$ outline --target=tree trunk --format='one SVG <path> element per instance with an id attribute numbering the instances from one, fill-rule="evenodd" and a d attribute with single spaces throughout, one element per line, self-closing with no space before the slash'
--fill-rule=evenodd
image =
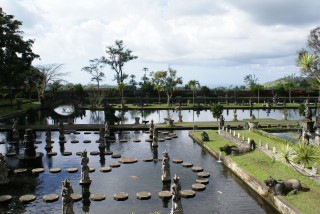
<path id="1" fill-rule="evenodd" d="M 195 104 L 195 102 L 194 104 L 195 100 L 195 90 L 193 90 L 193 108 Z"/>
<path id="2" fill-rule="evenodd" d="M 10 84 L 8 87 L 9 88 L 10 98 L 10 104 L 12 104 L 13 99 L 12 92 L 12 88 Z"/>
<path id="3" fill-rule="evenodd" d="M 167 95 L 167 105 L 169 108 L 170 104 L 170 100 L 172 96 L 172 94 L 171 96 L 168 92 Z"/>
<path id="4" fill-rule="evenodd" d="M 158 103 L 160 106 L 160 91 L 158 91 L 159 98 Z"/>

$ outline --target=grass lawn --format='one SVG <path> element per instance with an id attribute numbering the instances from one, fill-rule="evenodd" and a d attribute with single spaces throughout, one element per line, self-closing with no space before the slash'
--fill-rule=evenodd
<path id="1" fill-rule="evenodd" d="M 282 196 L 287 200 L 294 206 L 304 213 L 309 214 L 313 214 L 320 213 L 320 206 L 319 202 L 320 194 L 320 185 L 307 177 L 301 175 L 293 169 L 279 162 L 273 160 L 268 156 L 263 153 L 259 150 L 256 150 L 240 156 L 229 156 L 244 169 L 256 177 L 258 180 L 263 181 L 271 175 L 273 177 L 277 179 L 285 179 L 296 178 L 300 180 L 304 188 L 309 188 L 309 191 L 304 191 L 300 192 L 296 195 Z M 213 131 L 209 130 L 211 131 L 207 131 L 211 140 L 205 143 L 210 146 L 213 150 L 218 151 L 218 148 L 228 143 L 230 145 L 235 145 L 234 143 L 224 138 L 217 134 L 217 131 Z M 201 140 L 201 131 L 196 131 L 196 136 Z M 268 140 L 263 138 L 262 140 Z"/>
<path id="2" fill-rule="evenodd" d="M 20 110 L 19 108 L 18 110 L 16 106 L 11 107 L 8 107 L 0 108 L 0 115 L 11 113 L 17 111 L 25 110 L 31 107 L 35 109 L 40 107 L 41 103 L 37 101 L 38 102 L 34 102 L 26 104 L 22 104 Z"/>

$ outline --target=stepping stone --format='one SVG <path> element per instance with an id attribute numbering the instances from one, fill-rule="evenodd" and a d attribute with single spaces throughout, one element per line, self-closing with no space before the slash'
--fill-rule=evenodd
<path id="1" fill-rule="evenodd" d="M 56 194 L 48 194 L 43 197 L 43 201 L 48 202 L 53 202 L 58 200 L 59 198 L 60 197 Z"/>
<path id="2" fill-rule="evenodd" d="M 121 163 L 125 164 L 138 162 L 137 158 L 133 157 L 123 157 L 118 161 Z"/>
<path id="3" fill-rule="evenodd" d="M 57 154 L 57 152 L 50 152 L 46 154 L 49 156 L 56 156 Z"/>
<path id="4" fill-rule="evenodd" d="M 164 136 L 165 135 L 169 135 L 169 132 L 162 132 Z"/>
<path id="5" fill-rule="evenodd" d="M 175 163 L 182 163 L 184 161 L 181 159 L 173 159 L 172 162 Z"/>
<path id="6" fill-rule="evenodd" d="M 68 156 L 72 155 L 72 152 L 63 152 L 62 155 L 64 156 Z"/>
<path id="7" fill-rule="evenodd" d="M 76 202 L 76 201 L 80 201 L 82 199 L 82 195 L 80 194 L 73 194 L 75 193 L 71 194 L 71 198 Z"/>
<path id="8" fill-rule="evenodd" d="M 206 172 L 201 172 L 197 173 L 198 178 L 199 177 L 204 178 L 210 177 L 210 173 Z"/>
<path id="9" fill-rule="evenodd" d="M 100 172 L 110 172 L 112 169 L 109 167 L 102 167 L 101 169 L 100 167 Z"/>
<path id="10" fill-rule="evenodd" d="M 121 139 L 120 141 L 119 139 L 119 142 L 124 143 L 124 142 L 128 142 L 129 141 L 125 139 Z"/>
<path id="11" fill-rule="evenodd" d="M 91 134 L 91 132 L 84 132 L 85 135 Z"/>
<path id="12" fill-rule="evenodd" d="M 202 172 L 203 171 L 203 167 L 195 166 L 196 167 L 192 167 L 192 171 L 197 172 Z"/>
<path id="13" fill-rule="evenodd" d="M 94 151 L 90 152 L 90 155 L 99 155 L 101 153 L 98 151 Z"/>
<path id="14" fill-rule="evenodd" d="M 12 200 L 12 196 L 10 195 L 0 195 L 0 204 L 3 203 L 8 203 Z"/>
<path id="15" fill-rule="evenodd" d="M 91 140 L 84 140 L 83 143 L 91 143 Z"/>
<path id="16" fill-rule="evenodd" d="M 145 139 L 145 142 L 152 142 L 152 139 Z"/>
<path id="17" fill-rule="evenodd" d="M 107 155 L 112 155 L 114 153 L 111 151 L 105 151 L 104 154 Z"/>
<path id="18" fill-rule="evenodd" d="M 141 142 L 141 140 L 139 139 L 134 139 L 131 141 L 136 142 Z"/>
<path id="19" fill-rule="evenodd" d="M 76 144 L 74 143 L 79 143 L 79 140 L 72 140 L 71 143 Z"/>
<path id="20" fill-rule="evenodd" d="M 35 141 L 35 144 L 41 144 L 43 142 L 41 141 Z"/>
<path id="21" fill-rule="evenodd" d="M 16 174 L 20 174 L 28 172 L 27 171 L 27 169 L 25 168 L 18 168 L 20 169 L 15 169 L 14 172 Z"/>
<path id="22" fill-rule="evenodd" d="M 194 184 L 191 186 L 193 190 L 200 191 L 202 191 L 206 189 L 206 186 L 203 184 L 197 183 L 195 184 Z"/>
<path id="23" fill-rule="evenodd" d="M 81 156 L 82 154 L 82 152 L 76 152 L 77 157 L 78 156 Z"/>
<path id="24" fill-rule="evenodd" d="M 19 202 L 20 201 L 23 203 L 27 203 L 35 200 L 36 198 L 36 196 L 31 194 L 26 194 L 28 195 L 24 195 L 19 198 Z"/>
<path id="25" fill-rule="evenodd" d="M 128 199 L 128 193 L 124 192 L 117 192 L 119 193 L 115 193 L 113 196 L 115 200 L 119 201 L 123 201 L 127 199 Z"/>
<path id="26" fill-rule="evenodd" d="M 96 169 L 94 168 L 89 167 L 89 172 L 92 173 L 90 172 L 95 172 Z"/>
<path id="27" fill-rule="evenodd" d="M 0 141 L 0 144 L 5 144 L 5 142 L 4 141 Z"/>
<path id="28" fill-rule="evenodd" d="M 189 162 L 186 162 L 182 163 L 182 166 L 185 167 L 192 167 L 193 165 L 193 164 Z"/>
<path id="29" fill-rule="evenodd" d="M 108 140 L 105 142 L 110 143 L 115 143 L 115 140 Z"/>
<path id="30" fill-rule="evenodd" d="M 121 158 L 121 155 L 119 154 L 114 154 L 110 157 L 115 158 Z"/>
<path id="31" fill-rule="evenodd" d="M 60 140 L 59 143 L 61 144 L 65 144 L 67 142 L 64 140 Z"/>
<path id="32" fill-rule="evenodd" d="M 171 140 L 173 138 L 171 137 L 164 137 L 165 140 Z"/>
<path id="33" fill-rule="evenodd" d="M 61 172 L 61 168 L 52 168 L 48 171 L 51 173 L 57 173 Z"/>
<path id="34" fill-rule="evenodd" d="M 78 172 L 78 168 L 68 168 L 65 170 L 69 173 L 73 173 Z"/>
<path id="35" fill-rule="evenodd" d="M 153 161 L 153 158 L 149 157 L 147 157 L 142 160 L 145 162 L 149 162 Z"/>
<path id="36" fill-rule="evenodd" d="M 11 157 L 16 155 L 16 153 L 12 152 L 8 152 L 10 153 L 6 153 L 7 158 L 8 157 Z"/>
<path id="37" fill-rule="evenodd" d="M 34 168 L 36 169 L 32 169 L 32 173 L 43 173 L 45 171 L 44 168 Z"/>
<path id="38" fill-rule="evenodd" d="M 78 135 L 81 133 L 79 132 L 75 132 L 72 134 Z"/>
<path id="39" fill-rule="evenodd" d="M 160 138 L 159 137 L 158 142 L 164 142 L 166 140 L 164 138 Z"/>
<path id="40" fill-rule="evenodd" d="M 138 192 L 137 194 L 136 192 L 136 197 L 141 200 L 147 200 L 151 198 L 151 193 L 149 192 Z"/>
<path id="41" fill-rule="evenodd" d="M 208 184 L 209 182 L 209 180 L 207 179 L 196 179 L 196 183 L 204 184 Z"/>
<path id="42" fill-rule="evenodd" d="M 184 198 L 191 198 L 195 196 L 196 195 L 195 191 L 191 190 L 182 190 L 181 192 L 181 196 Z"/>
<path id="43" fill-rule="evenodd" d="M 167 199 L 172 197 L 172 192 L 170 191 L 160 191 L 162 192 L 158 192 L 160 193 L 158 194 L 160 198 L 164 199 L 167 198 Z"/>
<path id="44" fill-rule="evenodd" d="M 109 166 L 113 168 L 118 167 L 122 166 L 121 165 L 120 163 L 111 163 Z"/>
<path id="45" fill-rule="evenodd" d="M 92 199 L 90 200 L 96 201 L 100 201 L 105 200 L 106 196 L 105 194 L 101 193 L 94 193 L 96 194 L 92 194 L 90 198 Z"/>
<path id="46" fill-rule="evenodd" d="M 178 136 L 177 135 L 173 135 L 170 137 L 174 138 L 178 138 Z"/>

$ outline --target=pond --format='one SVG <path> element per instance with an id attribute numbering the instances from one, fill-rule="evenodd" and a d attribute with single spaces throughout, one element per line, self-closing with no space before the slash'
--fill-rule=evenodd
<path id="1" fill-rule="evenodd" d="M 296 132 L 281 132 L 277 133 L 269 133 L 271 134 L 278 137 L 288 140 L 292 142 L 296 142 L 294 143 L 298 142 L 298 140 L 299 134 Z"/>
<path id="2" fill-rule="evenodd" d="M 192 163 L 196 166 L 201 166 L 205 171 L 210 173 L 209 182 L 206 186 L 206 190 L 197 192 L 194 198 L 182 199 L 182 205 L 186 214 L 231 213 L 245 214 L 250 213 L 278 213 L 270 207 L 256 194 L 250 190 L 232 173 L 189 137 L 187 131 L 175 131 L 178 137 L 158 143 L 160 147 L 153 149 L 145 139 L 149 138 L 149 133 L 123 132 L 116 135 L 116 142 L 110 144 L 110 149 L 115 154 L 119 154 L 123 157 L 133 156 L 138 159 L 138 163 L 128 164 L 123 164 L 118 168 L 113 168 L 111 172 L 107 173 L 100 172 L 100 167 L 119 161 L 106 155 L 104 160 L 99 156 L 89 155 L 93 151 L 98 151 L 98 144 L 94 142 L 99 138 L 99 134 L 81 132 L 77 135 L 73 134 L 66 135 L 65 151 L 74 153 L 70 156 L 61 156 L 58 140 L 59 132 L 52 132 L 53 150 L 59 155 L 51 157 L 44 155 L 42 163 L 45 172 L 38 175 L 34 175 L 30 173 L 10 176 L 11 182 L 5 186 L 1 186 L 1 194 L 10 194 L 14 196 L 13 202 L 8 205 L 0 205 L 0 213 L 62 213 L 61 196 L 57 202 L 47 203 L 42 200 L 43 195 L 52 193 L 60 195 L 61 189 L 61 182 L 66 178 L 70 178 L 75 193 L 81 194 L 82 190 L 79 184 L 80 176 L 80 171 L 76 173 L 67 173 L 66 169 L 72 167 L 81 168 L 81 158 L 75 153 L 87 149 L 90 159 L 89 166 L 97 169 L 90 175 L 92 182 L 89 190 L 91 194 L 100 192 L 107 195 L 106 199 L 99 202 L 95 201 L 75 202 L 74 207 L 75 213 L 108 213 L 119 214 L 128 213 L 145 214 L 154 211 L 161 211 L 166 214 L 170 212 L 171 206 L 171 201 L 163 200 L 158 197 L 158 193 L 169 186 L 163 186 L 161 179 L 161 161 L 145 162 L 141 159 L 148 157 L 161 157 L 163 151 L 167 150 L 171 159 L 179 158 Z M 171 163 L 171 177 L 177 174 L 180 178 L 182 189 L 191 189 L 191 185 L 195 183 L 197 176 L 190 168 L 186 168 L 179 164 Z M 24 194 L 35 194 L 38 198 L 29 204 L 18 203 L 18 197 Z M 150 200 L 143 201 L 136 199 L 136 192 L 147 191 L 153 195 Z M 117 192 L 126 192 L 130 195 L 127 201 L 117 201 L 113 199 L 113 194 Z M 17 149 L 13 145 L 7 143 L 0 145 L 0 152 L 4 153 Z M 15 157 L 5 157 L 12 170 L 18 167 Z M 44 141 L 46 132 L 37 132 L 37 141 Z M 49 173 L 49 169 L 55 167 L 62 168 L 62 172 L 54 174 Z M 46 153 L 44 149 L 45 142 L 38 145 L 37 151 Z M 0 140 L 6 141 L 8 133 L 2 132 L 0 136 Z M 127 143 L 120 143 L 118 139 L 128 139 Z M 80 143 L 72 144 L 71 140 L 80 140 Z M 135 143 L 132 139 L 141 139 L 140 143 Z M 83 143 L 83 140 L 91 140 L 93 143 Z M 162 132 L 159 137 L 164 137 Z"/>
<path id="3" fill-rule="evenodd" d="M 42 124 L 46 125 L 53 124 L 58 124 L 59 121 L 64 121 L 64 123 L 85 124 L 101 124 L 105 123 L 105 115 L 103 110 L 80 110 L 74 111 L 73 107 L 61 106 L 50 112 L 46 111 L 41 111 L 35 112 L 31 115 L 21 115 L 11 119 L 3 121 L 0 121 L 0 125 L 7 124 L 13 124 L 13 121 L 17 119 L 20 124 Z M 140 123 L 142 120 L 151 121 L 152 118 L 155 123 L 163 123 L 165 118 L 170 115 L 174 121 L 178 121 L 178 111 L 174 110 L 127 110 L 125 111 L 116 111 L 115 115 L 122 119 L 122 124 L 133 124 L 135 121 L 135 117 L 140 117 Z M 271 109 L 267 110 L 263 109 L 237 109 L 237 118 L 239 121 L 250 118 L 253 113 L 256 119 L 270 119 L 281 120 L 283 116 L 283 109 Z M 181 113 L 183 122 L 191 122 L 216 121 L 216 117 L 214 119 L 210 110 L 195 111 L 191 110 L 182 110 Z M 305 117 L 299 115 L 298 109 L 287 109 L 287 120 L 300 120 Z M 223 113 L 225 120 L 229 121 L 233 120 L 233 110 L 224 109 Z M 317 113 L 315 109 L 311 109 L 312 115 Z"/>

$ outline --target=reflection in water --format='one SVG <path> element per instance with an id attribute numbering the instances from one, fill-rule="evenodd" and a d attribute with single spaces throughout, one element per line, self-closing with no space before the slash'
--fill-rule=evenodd
<path id="1" fill-rule="evenodd" d="M 82 210 L 86 213 L 88 213 L 90 210 L 90 203 L 91 205 L 90 196 L 90 185 L 82 185 L 82 205 L 83 203 Z"/>
<path id="2" fill-rule="evenodd" d="M 169 182 L 163 182 L 162 191 L 170 191 L 171 189 L 171 181 L 167 181 Z M 169 198 L 163 198 L 162 200 L 163 206 L 164 208 L 168 208 L 169 206 L 169 202 L 172 200 Z"/>

